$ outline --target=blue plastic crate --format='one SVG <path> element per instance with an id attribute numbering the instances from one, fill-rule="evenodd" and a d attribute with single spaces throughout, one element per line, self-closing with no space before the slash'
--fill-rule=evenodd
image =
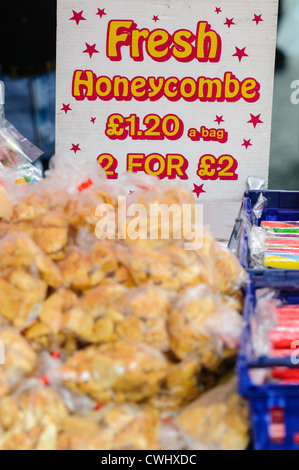
<path id="1" fill-rule="evenodd" d="M 243 220 L 243 215 L 248 215 L 252 222 L 259 226 L 262 221 L 299 221 L 299 192 L 281 191 L 262 191 L 249 191 L 245 193 L 239 218 L 237 219 L 235 227 L 233 231 L 229 246 L 236 254 L 241 264 L 247 271 L 252 279 L 256 281 L 258 285 L 264 282 L 264 277 L 271 273 L 276 272 L 276 279 L 280 281 L 282 286 L 294 283 L 299 277 L 299 271 L 274 270 L 269 268 L 261 269 L 250 269 L 250 256 L 248 239 L 248 235 L 246 231 L 246 225 Z M 253 210 L 261 193 L 267 198 L 268 203 L 263 212 L 261 219 L 257 220 L 253 214 Z"/>
<path id="2" fill-rule="evenodd" d="M 244 310 L 244 318 L 246 325 L 243 332 L 240 350 L 239 350 L 237 367 L 239 379 L 239 393 L 249 400 L 254 440 L 254 446 L 256 450 L 299 450 L 299 385 L 291 385 L 265 384 L 259 387 L 253 383 L 250 377 L 249 371 L 254 368 L 273 367 L 283 366 L 295 368 L 299 367 L 292 364 L 291 358 L 281 359 L 270 359 L 264 356 L 258 360 L 254 360 L 251 356 L 251 329 L 249 320 L 255 311 L 256 303 L 256 289 L 254 282 L 250 281 L 246 288 L 246 294 Z M 280 442 L 274 441 L 270 432 L 273 410 L 282 412 L 285 432 L 285 438 Z M 280 296 L 285 304 L 294 305 L 299 305 L 299 277 L 297 277 L 297 286 L 292 288 L 285 289 L 280 289 Z M 272 282 L 268 276 L 266 287 L 271 287 L 277 289 L 280 287 L 275 274 L 272 279 Z"/>

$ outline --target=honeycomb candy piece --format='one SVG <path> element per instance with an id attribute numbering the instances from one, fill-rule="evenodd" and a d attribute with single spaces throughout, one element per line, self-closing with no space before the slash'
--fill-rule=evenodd
<path id="1" fill-rule="evenodd" d="M 116 324 L 124 319 L 121 308 L 122 303 L 126 297 L 127 291 L 125 287 L 112 284 L 88 291 L 78 302 L 74 307 L 65 313 L 61 327 L 64 332 L 70 335 L 73 335 L 86 343 L 99 343 L 112 341 L 118 338 L 115 329 Z"/>
<path id="2" fill-rule="evenodd" d="M 68 388 L 76 392 L 87 394 L 96 401 L 100 403 L 114 402 L 118 403 L 131 402 L 140 402 L 151 396 L 155 395 L 158 391 L 167 371 L 167 361 L 158 351 L 147 345 L 121 340 L 114 343 L 110 343 L 97 347 L 92 346 L 79 352 L 69 359 L 60 369 L 62 379 Z"/>
<path id="3" fill-rule="evenodd" d="M 69 221 L 70 226 L 77 231 L 82 227 L 88 227 L 91 232 L 95 234 L 95 228 L 100 219 L 96 215 L 96 209 L 101 204 L 107 204 L 115 208 L 117 214 L 117 204 L 118 206 L 117 197 L 112 192 L 111 188 L 107 189 L 91 188 L 87 191 L 81 192 L 80 197 L 76 197 L 71 200 L 65 208 L 65 213 Z"/>
<path id="4" fill-rule="evenodd" d="M 59 265 L 64 285 L 77 291 L 82 291 L 96 287 L 105 279 L 111 276 L 115 277 L 119 267 L 112 248 L 113 244 L 104 243 L 95 245 L 90 251 L 84 250 L 77 248 L 71 248 L 67 253 L 66 258 L 59 263 Z"/>
<path id="5" fill-rule="evenodd" d="M 0 398 L 4 397 L 12 392 L 20 383 L 24 379 L 34 372 L 36 366 L 37 358 L 35 353 L 25 339 L 17 332 L 12 329 L 7 327 L 0 330 L 0 337 L 1 351 L 5 364 L 0 367 Z"/>
<path id="6" fill-rule="evenodd" d="M 69 229 L 68 222 L 63 212 L 58 210 L 53 210 L 50 212 L 42 215 L 41 217 L 27 220 L 15 220 L 8 224 L 5 230 L 5 234 L 11 234 L 21 232 L 25 234 L 29 237 L 48 255 L 52 258 L 56 258 L 58 253 L 63 253 L 65 257 L 65 252 L 68 242 Z"/>
<path id="7" fill-rule="evenodd" d="M 167 319 L 170 309 L 170 301 L 165 293 L 158 289 L 150 287 L 131 289 L 115 284 L 110 284 L 88 291 L 78 302 L 76 306 L 65 313 L 61 327 L 63 332 L 71 335 L 86 343 L 93 343 L 97 344 L 114 341 L 118 339 L 125 339 L 148 344 L 162 351 L 169 349 L 169 337 L 167 329 Z"/>
<path id="8" fill-rule="evenodd" d="M 36 219 L 49 213 L 50 207 L 50 195 L 45 193 L 42 197 L 39 197 L 35 194 L 31 194 L 26 197 L 22 200 L 16 205 L 14 207 L 13 218 L 17 221 L 31 221 Z"/>
<path id="9" fill-rule="evenodd" d="M 0 266 L 1 272 L 11 269 L 19 268 L 23 268 L 33 272 L 35 271 L 50 287 L 56 288 L 61 285 L 61 276 L 59 270 L 48 256 L 43 253 L 43 252 L 29 237 L 22 233 L 14 233 L 1 240 L 0 249 L 1 256 L 0 259 Z"/>
<path id="10" fill-rule="evenodd" d="M 38 315 L 38 317 L 34 324 L 27 328 L 23 335 L 31 342 L 35 350 L 39 351 L 44 348 L 52 351 L 58 348 L 62 348 L 68 355 L 72 353 L 77 349 L 77 344 L 75 340 L 71 342 L 69 337 L 63 333 L 62 328 L 65 313 L 77 304 L 78 299 L 75 293 L 69 290 L 62 289 L 56 292 L 55 292 L 44 301 Z M 83 329 L 84 322 L 82 326 Z"/>
<path id="11" fill-rule="evenodd" d="M 170 363 L 168 369 L 167 375 L 163 383 L 159 394 L 151 398 L 148 403 L 162 412 L 166 410 L 176 410 L 188 404 L 197 398 L 202 393 L 203 389 L 200 382 L 200 375 L 202 368 L 198 357 L 187 357 L 186 359 L 178 363 Z"/>
<path id="12" fill-rule="evenodd" d="M 148 344 L 161 351 L 167 351 L 170 347 L 170 342 L 167 325 L 168 316 L 170 311 L 170 298 L 161 290 L 150 286 L 143 288 L 129 290 L 128 296 L 123 305 L 124 315 L 124 321 L 119 324 L 116 329 L 118 337 Z"/>
<path id="13" fill-rule="evenodd" d="M 22 269 L 16 269 L 7 274 L 6 278 L 0 277 L 0 294 L 1 298 L 0 309 L 0 314 L 10 324 L 21 330 L 25 328 L 34 321 L 43 302 L 46 297 L 48 285 L 42 280 L 31 275 Z"/>
<path id="14" fill-rule="evenodd" d="M 132 288 L 134 284 L 127 269 L 118 257 L 118 252 L 124 251 L 120 244 L 108 241 L 95 242 L 92 247 L 84 250 L 80 249 L 70 249 L 64 262 L 60 263 L 60 267 L 65 285 L 77 291 L 87 290 L 106 283 L 120 283 Z"/>

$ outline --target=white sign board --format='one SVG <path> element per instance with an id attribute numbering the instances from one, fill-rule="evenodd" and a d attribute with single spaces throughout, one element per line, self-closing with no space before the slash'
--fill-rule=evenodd
<path id="1" fill-rule="evenodd" d="M 228 237 L 249 175 L 268 179 L 277 14 L 277 0 L 154 0 L 58 0 L 57 113 L 57 153 L 73 153 L 74 160 L 84 157 L 97 159 L 111 181 L 126 171 L 154 174 L 164 179 L 186 181 L 199 201 L 205 203 L 205 214 L 218 236 Z"/>

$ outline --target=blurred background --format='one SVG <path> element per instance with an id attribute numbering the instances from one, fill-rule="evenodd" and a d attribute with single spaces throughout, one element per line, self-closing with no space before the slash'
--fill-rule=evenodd
<path id="1" fill-rule="evenodd" d="M 44 151 L 43 166 L 47 168 L 48 161 L 55 150 L 55 64 L 56 42 L 56 0 L 12 0 L 1 5 L 2 21 L 0 32 L 0 39 L 2 46 L 0 52 L 0 79 L 4 81 L 6 94 L 6 117 L 21 133 Z M 269 189 L 287 189 L 299 190 L 299 23 L 299 0 L 280 0 L 278 42 L 275 77 L 273 119 Z M 297 88 L 298 92 L 292 104 L 291 97 Z M 292 83 L 296 88 L 292 89 Z"/>
<path id="2" fill-rule="evenodd" d="M 297 93 L 297 102 L 292 103 L 291 98 L 293 93 L 299 90 L 299 0 L 280 0 L 279 24 L 278 29 L 278 47 L 275 78 L 273 112 L 270 166 L 270 170 L 269 189 L 299 190 L 299 93 Z M 293 83 L 296 88 L 291 88 Z"/>

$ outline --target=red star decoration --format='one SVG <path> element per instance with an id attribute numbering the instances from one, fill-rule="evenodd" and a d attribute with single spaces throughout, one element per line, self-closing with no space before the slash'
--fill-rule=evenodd
<path id="1" fill-rule="evenodd" d="M 91 59 L 93 55 L 93 54 L 98 53 L 100 52 L 95 49 L 96 45 L 97 44 L 92 45 L 92 46 L 87 43 L 86 42 L 86 47 L 87 47 L 85 51 L 82 52 L 84 53 L 88 53 Z"/>
<path id="2" fill-rule="evenodd" d="M 242 48 L 244 49 L 239 49 L 238 47 L 234 47 L 236 48 L 236 53 L 232 56 L 234 57 L 238 57 L 240 63 L 242 59 L 244 57 L 249 57 L 245 52 L 246 47 Z"/>
<path id="3" fill-rule="evenodd" d="M 206 192 L 203 188 L 204 185 L 203 184 L 199 186 L 195 184 L 194 183 L 194 188 L 193 193 L 195 193 L 198 199 L 199 197 L 202 193 L 206 193 Z"/>
<path id="4" fill-rule="evenodd" d="M 247 122 L 250 123 L 252 123 L 255 129 L 258 123 L 262 124 L 264 122 L 260 120 L 261 114 L 260 114 L 256 116 L 252 115 L 254 114 L 249 114 L 251 115 L 251 120 Z"/>
<path id="5" fill-rule="evenodd" d="M 130 195 L 132 195 L 136 192 L 131 190 L 129 194 Z"/>
<path id="6" fill-rule="evenodd" d="M 72 144 L 72 148 L 69 150 L 74 151 L 75 155 L 78 151 L 81 151 L 80 146 L 80 144 L 76 145 Z"/>
<path id="7" fill-rule="evenodd" d="M 221 8 L 217 7 L 216 6 L 215 12 L 218 14 L 222 12 Z"/>
<path id="8" fill-rule="evenodd" d="M 98 13 L 95 14 L 100 16 L 101 19 L 104 15 L 105 16 L 108 14 L 105 12 L 105 8 L 103 9 L 99 9 L 98 7 Z"/>
<path id="9" fill-rule="evenodd" d="M 154 14 L 153 18 L 153 22 L 154 21 L 156 22 L 161 20 L 159 18 L 158 15 L 156 17 Z"/>
<path id="10" fill-rule="evenodd" d="M 219 126 L 222 122 L 225 122 L 223 118 L 223 116 L 216 116 L 216 118 L 214 122 L 217 122 Z"/>
<path id="11" fill-rule="evenodd" d="M 72 111 L 71 107 L 70 109 L 70 104 L 67 105 L 63 104 L 63 108 L 62 106 L 61 111 L 64 111 L 66 115 L 68 112 L 68 111 Z"/>
<path id="12" fill-rule="evenodd" d="M 233 23 L 233 18 L 231 19 L 226 18 L 226 22 L 224 24 L 228 26 L 229 29 L 232 25 L 235 25 L 234 21 Z"/>
<path id="13" fill-rule="evenodd" d="M 95 124 L 96 118 L 91 118 L 92 125 L 93 124 Z"/>
<path id="14" fill-rule="evenodd" d="M 73 15 L 75 15 L 69 20 L 73 20 L 76 21 L 76 24 L 79 25 L 80 21 L 86 21 L 86 20 L 83 16 L 83 10 L 80 12 L 79 13 L 74 11 L 75 10 L 71 10 L 73 11 Z"/>
<path id="15" fill-rule="evenodd" d="M 257 25 L 259 25 L 259 23 L 265 21 L 262 19 L 262 15 L 256 15 L 255 13 L 254 17 L 255 18 L 251 21 L 256 22 Z"/>
<path id="16" fill-rule="evenodd" d="M 247 140 L 243 139 L 244 143 L 241 145 L 246 147 L 246 151 L 250 145 L 251 146 L 252 146 L 251 142 L 251 138 L 250 140 Z"/>

